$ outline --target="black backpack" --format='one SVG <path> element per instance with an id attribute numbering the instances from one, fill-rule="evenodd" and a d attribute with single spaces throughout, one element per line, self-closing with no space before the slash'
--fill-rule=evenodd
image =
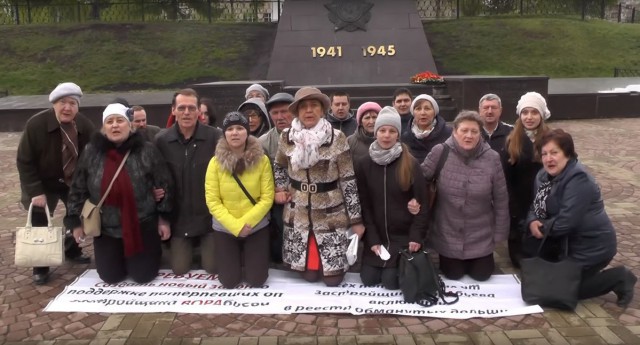
<path id="1" fill-rule="evenodd" d="M 410 303 L 417 303 L 422 306 L 429 307 L 437 304 L 439 298 L 444 304 L 449 305 L 458 302 L 459 296 L 455 293 L 445 291 L 445 287 L 444 283 L 438 274 L 426 251 L 421 250 L 410 254 L 407 249 L 400 251 L 399 272 L 399 285 L 404 297 L 404 301 Z M 450 301 L 445 300 L 445 297 L 451 297 L 456 299 Z"/>

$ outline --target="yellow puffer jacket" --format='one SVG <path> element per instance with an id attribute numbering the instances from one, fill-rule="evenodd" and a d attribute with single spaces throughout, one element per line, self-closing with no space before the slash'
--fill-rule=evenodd
<path id="1" fill-rule="evenodd" d="M 210 160 L 205 177 L 205 195 L 208 208 L 215 220 L 230 233 L 237 236 L 246 223 L 255 228 L 267 216 L 274 201 L 274 181 L 270 161 L 256 138 L 249 136 L 247 142 L 247 146 L 243 158 L 238 158 L 231 152 L 225 139 L 221 139 L 217 146 L 215 156 Z M 256 202 L 254 206 L 233 177 L 231 172 L 235 169 L 243 185 Z"/>

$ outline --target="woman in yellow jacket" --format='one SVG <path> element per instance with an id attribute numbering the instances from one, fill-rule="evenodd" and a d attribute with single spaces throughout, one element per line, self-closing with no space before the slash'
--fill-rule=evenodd
<path id="1" fill-rule="evenodd" d="M 215 259 L 218 264 L 218 277 L 224 288 L 235 288 L 243 279 L 243 265 L 244 267 L 244 280 L 249 286 L 256 287 L 263 285 L 268 276 L 269 260 L 269 211 L 274 201 L 274 181 L 270 162 L 257 138 L 249 135 L 249 121 L 239 112 L 230 112 L 225 116 L 222 126 L 224 133 L 216 148 L 215 155 L 209 163 L 205 179 L 205 193 L 207 205 L 213 217 Z"/>

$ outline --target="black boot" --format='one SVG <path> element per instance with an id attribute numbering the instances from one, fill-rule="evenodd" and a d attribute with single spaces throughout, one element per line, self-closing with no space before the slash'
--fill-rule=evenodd
<path id="1" fill-rule="evenodd" d="M 34 284 L 38 285 L 42 285 L 46 284 L 49 280 L 50 275 L 50 271 L 49 267 L 34 267 L 33 270 L 33 280 Z"/>
<path id="2" fill-rule="evenodd" d="M 635 285 L 637 281 L 637 277 L 627 268 L 625 271 L 625 277 L 619 289 L 618 288 L 615 292 L 618 298 L 616 304 L 620 307 L 627 308 L 633 298 Z"/>

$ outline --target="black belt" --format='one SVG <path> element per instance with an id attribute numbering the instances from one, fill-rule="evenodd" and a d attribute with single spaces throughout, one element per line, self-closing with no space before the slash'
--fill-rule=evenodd
<path id="1" fill-rule="evenodd" d="M 324 183 L 307 183 L 294 180 L 290 178 L 290 183 L 293 188 L 302 192 L 317 193 L 327 192 L 336 189 L 338 185 L 337 181 L 330 182 Z"/>

